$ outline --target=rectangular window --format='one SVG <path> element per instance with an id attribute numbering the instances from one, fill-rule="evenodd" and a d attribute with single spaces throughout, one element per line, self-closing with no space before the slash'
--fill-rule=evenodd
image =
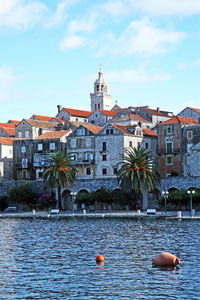
<path id="1" fill-rule="evenodd" d="M 107 156 L 108 155 L 104 154 L 102 156 L 102 161 L 106 161 L 107 160 Z"/>
<path id="2" fill-rule="evenodd" d="M 172 132 L 172 126 L 168 126 L 167 129 L 167 134 L 171 134 Z"/>
<path id="3" fill-rule="evenodd" d="M 102 175 L 107 175 L 107 168 L 103 168 L 102 171 Z"/>
<path id="4" fill-rule="evenodd" d="M 28 166 L 28 160 L 26 159 L 22 159 L 22 168 L 27 168 Z"/>
<path id="5" fill-rule="evenodd" d="M 149 148 L 149 144 L 147 143 L 145 143 L 145 148 L 148 149 Z"/>
<path id="6" fill-rule="evenodd" d="M 166 165 L 173 165 L 173 160 L 172 156 L 167 156 L 166 159 Z"/>
<path id="7" fill-rule="evenodd" d="M 18 133 L 18 137 L 21 138 L 22 136 L 22 132 L 20 130 Z"/>
<path id="8" fill-rule="evenodd" d="M 50 143 L 49 146 L 50 151 L 51 150 L 55 150 L 55 143 Z"/>
<path id="9" fill-rule="evenodd" d="M 187 131 L 187 139 L 192 139 L 193 137 L 193 132 L 191 131 Z"/>
<path id="10" fill-rule="evenodd" d="M 27 171 L 26 170 L 22 170 L 22 179 L 26 179 L 27 177 Z"/>
<path id="11" fill-rule="evenodd" d="M 109 135 L 109 129 L 106 129 L 106 135 Z"/>
<path id="12" fill-rule="evenodd" d="M 25 153 L 26 152 L 26 148 L 27 147 L 23 146 L 21 148 L 21 153 Z"/>
<path id="13" fill-rule="evenodd" d="M 140 142 L 137 142 L 137 147 L 140 148 Z"/>
<path id="14" fill-rule="evenodd" d="M 173 145 L 172 142 L 168 142 L 167 141 L 166 146 L 167 153 L 172 153 L 173 149 Z"/>
<path id="15" fill-rule="evenodd" d="M 72 139 L 71 142 L 71 147 L 75 148 L 76 146 L 76 139 Z"/>
<path id="16" fill-rule="evenodd" d="M 89 147 L 91 146 L 91 138 L 87 138 L 86 141 L 86 146 Z"/>
<path id="17" fill-rule="evenodd" d="M 29 131 L 25 131 L 25 137 L 28 138 L 29 136 Z"/>
<path id="18" fill-rule="evenodd" d="M 103 142 L 102 145 L 102 151 L 106 151 L 106 142 Z"/>
<path id="19" fill-rule="evenodd" d="M 86 168 L 86 175 L 91 175 L 91 169 L 90 168 Z"/>
<path id="20" fill-rule="evenodd" d="M 37 145 L 37 149 L 38 151 L 42 151 L 43 149 L 43 143 L 42 145 L 41 143 Z"/>
<path id="21" fill-rule="evenodd" d="M 113 134 L 113 129 L 110 129 L 110 134 Z"/>
<path id="22" fill-rule="evenodd" d="M 117 168 L 115 168 L 117 167 L 113 168 L 113 174 L 116 175 L 117 173 Z"/>
<path id="23" fill-rule="evenodd" d="M 132 141 L 129 141 L 129 147 L 132 147 Z"/>

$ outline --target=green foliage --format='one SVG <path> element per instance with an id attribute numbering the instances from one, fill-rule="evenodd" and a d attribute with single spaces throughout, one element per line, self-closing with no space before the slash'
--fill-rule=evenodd
<path id="1" fill-rule="evenodd" d="M 4 211 L 8 206 L 8 197 L 6 196 L 0 196 L 0 211 Z"/>
<path id="2" fill-rule="evenodd" d="M 68 185 L 66 186 L 71 186 L 74 181 L 76 177 L 77 170 L 73 160 L 71 159 L 71 155 L 65 153 L 61 151 L 57 151 L 53 152 L 49 152 L 47 159 L 47 164 L 48 166 L 44 169 L 43 176 L 42 176 L 45 182 L 46 181 L 48 185 L 52 188 L 56 187 L 58 192 L 58 208 L 62 210 L 61 202 L 61 198 L 60 191 L 62 186 L 64 187 L 66 183 Z"/>
<path id="3" fill-rule="evenodd" d="M 34 207 L 36 204 L 37 196 L 35 192 L 34 193 L 29 183 L 25 183 L 18 186 L 16 185 L 11 187 L 8 191 L 8 198 L 12 203 L 25 204 L 31 207 Z"/>

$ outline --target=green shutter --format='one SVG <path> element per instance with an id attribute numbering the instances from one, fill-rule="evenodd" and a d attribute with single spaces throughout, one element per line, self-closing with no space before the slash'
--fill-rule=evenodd
<path id="1" fill-rule="evenodd" d="M 172 153 L 172 144 L 173 143 L 169 142 L 167 144 L 167 153 Z"/>

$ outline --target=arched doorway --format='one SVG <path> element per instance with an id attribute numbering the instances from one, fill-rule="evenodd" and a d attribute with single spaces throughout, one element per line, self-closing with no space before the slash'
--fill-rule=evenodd
<path id="1" fill-rule="evenodd" d="M 62 193 L 62 206 L 63 210 L 72 210 L 72 200 L 71 191 L 69 190 L 64 190 Z"/>

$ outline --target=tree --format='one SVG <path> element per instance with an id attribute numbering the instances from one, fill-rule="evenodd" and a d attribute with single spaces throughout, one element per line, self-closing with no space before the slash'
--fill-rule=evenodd
<path id="1" fill-rule="evenodd" d="M 61 151 L 56 151 L 48 154 L 47 159 L 47 167 L 44 169 L 42 177 L 47 183 L 51 188 L 57 188 L 58 201 L 58 205 L 57 205 L 59 209 L 62 209 L 61 198 L 61 187 L 64 187 L 66 183 L 68 185 L 66 186 L 71 186 L 74 181 L 76 177 L 77 170 L 73 160 L 71 159 L 71 155 L 65 153 Z"/>
<path id="2" fill-rule="evenodd" d="M 138 148 L 128 148 L 122 156 L 122 161 L 119 163 L 120 167 L 117 173 L 118 181 L 122 189 L 125 190 L 130 191 L 132 195 L 132 200 L 135 192 L 137 197 L 137 208 L 140 209 L 142 192 L 146 189 L 149 191 L 153 190 L 159 182 L 159 175 L 156 169 L 155 165 L 155 161 L 152 157 L 152 152 L 145 150 L 147 149 L 142 148 L 136 149 Z"/>

